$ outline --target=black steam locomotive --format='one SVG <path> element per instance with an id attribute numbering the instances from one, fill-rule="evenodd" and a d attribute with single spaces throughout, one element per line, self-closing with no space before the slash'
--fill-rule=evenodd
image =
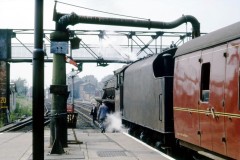
<path id="1" fill-rule="evenodd" d="M 240 40 L 240 22 L 234 24 L 190 41 L 177 48 L 170 48 L 158 54 L 142 59 L 118 69 L 114 73 L 115 77 L 111 81 L 110 87 L 105 86 L 103 99 L 110 99 L 114 100 L 113 110 L 121 112 L 123 123 L 129 127 L 131 133 L 150 143 L 154 143 L 160 148 L 167 150 L 173 149 L 177 144 L 186 147 L 212 159 L 240 159 L 239 149 L 240 147 L 240 140 L 239 131 L 240 123 L 239 119 L 240 115 L 239 110 L 239 92 Z M 218 104 L 222 106 L 218 110 Z M 218 98 L 223 94 L 222 99 Z M 222 136 L 217 137 L 218 134 Z"/>

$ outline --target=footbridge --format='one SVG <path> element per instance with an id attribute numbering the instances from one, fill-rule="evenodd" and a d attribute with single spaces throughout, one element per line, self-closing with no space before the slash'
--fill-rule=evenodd
<path id="1" fill-rule="evenodd" d="M 158 31 L 160 30 L 152 31 L 117 31 L 95 30 L 71 30 L 69 32 L 73 38 L 71 43 L 68 47 L 68 52 L 67 56 L 71 58 L 75 61 L 79 63 L 96 63 L 100 65 L 108 63 L 130 63 L 140 58 L 160 53 L 171 45 L 177 46 L 191 39 L 191 32 L 176 32 Z M 10 30 L 11 38 L 11 52 L 9 52 L 6 61 L 15 63 L 22 62 L 27 62 L 31 63 L 32 59 L 34 46 L 33 45 L 34 33 L 34 29 L 14 29 Z M 53 56 L 51 52 L 51 47 L 50 34 L 55 30 L 45 30 L 44 31 L 44 41 L 43 46 L 45 53 L 44 62 L 52 62 Z M 74 46 L 70 45 L 73 44 Z"/>

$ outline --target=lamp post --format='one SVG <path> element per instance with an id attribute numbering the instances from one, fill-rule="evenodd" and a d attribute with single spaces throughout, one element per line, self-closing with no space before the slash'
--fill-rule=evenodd
<path id="1" fill-rule="evenodd" d="M 72 110 L 74 113 L 74 77 L 79 73 L 81 72 L 78 70 L 74 70 L 72 67 L 72 70 L 68 76 L 68 78 L 71 78 L 71 84 L 72 82 L 71 87 L 71 100 Z"/>

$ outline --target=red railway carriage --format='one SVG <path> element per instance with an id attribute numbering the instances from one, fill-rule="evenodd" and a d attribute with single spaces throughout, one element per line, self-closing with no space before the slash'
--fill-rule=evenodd
<path id="1" fill-rule="evenodd" d="M 211 153 L 214 157 L 214 153 L 235 159 L 240 159 L 240 95 L 239 91 L 240 83 L 240 33 L 240 22 L 234 24 L 190 41 L 179 47 L 175 55 L 174 78 L 174 91 L 173 95 L 174 113 L 174 119 L 175 137 L 179 140 L 181 145 L 194 149 L 202 154 Z"/>

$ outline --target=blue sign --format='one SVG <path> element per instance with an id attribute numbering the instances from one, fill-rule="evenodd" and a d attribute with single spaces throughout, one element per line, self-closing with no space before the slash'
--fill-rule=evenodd
<path id="1" fill-rule="evenodd" d="M 50 52 L 54 54 L 68 54 L 68 47 L 69 49 L 68 41 L 52 41 L 51 44 L 51 48 Z"/>

